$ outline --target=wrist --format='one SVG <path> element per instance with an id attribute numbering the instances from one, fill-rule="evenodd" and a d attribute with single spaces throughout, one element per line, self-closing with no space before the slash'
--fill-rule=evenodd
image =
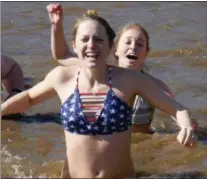
<path id="1" fill-rule="evenodd" d="M 56 31 L 58 31 L 63 30 L 63 26 L 62 22 L 57 23 L 53 23 L 52 21 L 51 26 L 51 28 L 55 30 Z"/>
<path id="2" fill-rule="evenodd" d="M 192 127 L 192 121 L 188 111 L 186 110 L 181 110 L 183 111 L 179 111 L 176 113 L 176 117 L 178 125 L 182 128 Z"/>

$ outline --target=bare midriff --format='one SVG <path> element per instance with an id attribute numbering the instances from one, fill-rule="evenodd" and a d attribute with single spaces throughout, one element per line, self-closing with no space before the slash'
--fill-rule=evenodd
<path id="1" fill-rule="evenodd" d="M 71 178 L 122 178 L 135 176 L 135 172 L 133 166 L 130 153 L 131 134 L 131 130 L 113 134 L 109 135 L 100 135 L 92 136 L 73 134 L 69 132 L 65 131 L 67 152 L 68 164 L 69 173 Z"/>

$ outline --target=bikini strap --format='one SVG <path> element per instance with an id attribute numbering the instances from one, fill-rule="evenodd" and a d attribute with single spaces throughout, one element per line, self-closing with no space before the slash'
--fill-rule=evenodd
<path id="1" fill-rule="evenodd" d="M 109 76 L 109 87 L 112 88 L 112 69 L 111 65 L 108 66 Z"/>
<path id="2" fill-rule="evenodd" d="M 81 68 L 80 66 L 78 73 L 77 71 L 76 80 L 76 87 L 78 90 L 79 77 Z"/>

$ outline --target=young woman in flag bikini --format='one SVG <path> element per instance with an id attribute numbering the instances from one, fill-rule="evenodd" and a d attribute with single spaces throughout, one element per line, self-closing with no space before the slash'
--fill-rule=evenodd
<path id="1" fill-rule="evenodd" d="M 114 43 L 114 49 L 111 53 L 115 53 L 115 59 L 110 61 L 118 61 L 118 66 L 126 68 L 137 69 L 135 70 L 140 71 L 144 74 L 149 76 L 160 88 L 162 90 L 173 99 L 174 98 L 172 93 L 165 83 L 158 79 L 148 74 L 144 69 L 144 63 L 146 59 L 148 53 L 150 49 L 149 46 L 149 37 L 148 33 L 141 25 L 137 24 L 129 24 L 122 27 L 117 34 Z M 63 9 L 59 3 L 54 4 L 48 4 L 47 8 L 52 25 L 51 26 L 51 48 L 53 57 L 61 64 L 67 66 L 75 63 L 75 57 L 74 61 L 69 58 L 71 60 L 63 60 L 67 57 L 73 57 L 77 56 L 70 51 L 68 47 L 64 36 L 63 23 Z M 151 105 L 141 96 L 137 95 L 133 108 L 132 123 L 132 132 L 137 132 L 152 133 L 150 126 L 153 119 L 155 108 Z M 61 175 L 64 178 L 68 176 L 68 170 L 67 161 L 65 161 L 64 167 Z M 126 48 L 131 49 L 132 55 L 127 55 L 131 52 L 124 54 Z M 136 55 L 133 55 L 135 51 Z M 135 58 L 137 59 L 130 59 Z M 135 43 L 132 42 L 135 41 Z"/>
<path id="2" fill-rule="evenodd" d="M 74 27 L 73 34 L 73 48 L 78 57 L 76 64 L 66 67 L 62 66 L 58 66 L 48 73 L 45 79 L 32 88 L 14 96 L 1 105 L 1 115 L 22 112 L 30 107 L 58 94 L 62 104 L 61 109 L 61 116 L 64 126 L 67 154 L 69 177 L 74 178 L 123 178 L 135 176 L 135 173 L 130 153 L 131 135 L 131 119 L 133 103 L 137 94 L 145 97 L 154 107 L 158 108 L 175 117 L 181 129 L 177 138 L 180 143 L 184 145 L 191 144 L 193 131 L 192 126 L 192 122 L 187 109 L 177 102 L 171 99 L 154 84 L 150 78 L 134 70 L 121 68 L 107 65 L 106 61 L 111 50 L 115 34 L 107 22 L 93 12 L 89 12 L 84 16 L 78 20 Z M 100 99 L 101 108 L 93 113 L 88 114 L 86 106 L 92 105 L 99 93 L 103 93 L 105 97 Z M 95 119 L 90 120 L 92 114 Z M 84 96 L 91 98 L 89 101 Z M 125 80 L 125 84 L 121 83 Z M 84 106 L 85 110 L 81 107 Z"/>

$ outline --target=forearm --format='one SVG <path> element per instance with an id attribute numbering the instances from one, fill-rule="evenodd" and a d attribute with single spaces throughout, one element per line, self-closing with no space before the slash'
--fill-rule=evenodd
<path id="1" fill-rule="evenodd" d="M 184 106 L 178 102 L 177 101 L 173 101 L 174 105 L 175 103 L 176 109 L 175 113 L 171 115 L 172 119 L 175 120 L 175 121 L 178 125 L 180 128 L 188 128 L 188 127 L 192 128 L 193 126 L 193 121 L 192 121 L 190 113 L 188 109 Z"/>
<path id="2" fill-rule="evenodd" d="M 59 59 L 63 59 L 69 55 L 70 55 L 70 54 L 65 38 L 64 34 L 63 25 L 61 24 L 57 25 L 53 24 L 51 26 L 51 49 L 53 58 L 57 60 Z"/>
<path id="3" fill-rule="evenodd" d="M 1 105 L 1 116 L 4 115 L 18 113 L 24 112 L 27 109 L 32 105 L 29 95 L 30 94 L 26 91 L 25 91 L 23 92 L 22 92 L 10 98 Z"/>
<path id="4" fill-rule="evenodd" d="M 176 111 L 171 114 L 171 117 L 174 121 L 175 119 L 175 121 L 180 128 L 193 128 L 193 121 L 192 121 L 190 113 L 187 108 L 182 105 L 179 103 L 175 101 L 176 105 L 175 103 L 176 107 Z"/>

